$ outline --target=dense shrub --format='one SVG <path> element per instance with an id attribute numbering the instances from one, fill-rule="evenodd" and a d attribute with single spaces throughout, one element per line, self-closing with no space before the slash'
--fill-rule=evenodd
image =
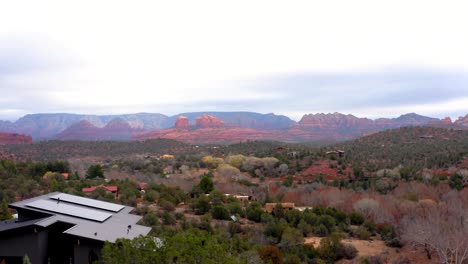
<path id="1" fill-rule="evenodd" d="M 246 209 L 246 215 L 248 219 L 256 222 L 260 222 L 263 211 L 262 205 L 258 202 L 251 202 Z"/>
<path id="2" fill-rule="evenodd" d="M 222 220 L 226 220 L 230 219 L 230 216 L 228 211 L 224 206 L 220 205 L 216 205 L 210 210 L 211 214 L 214 219 Z"/>
<path id="3" fill-rule="evenodd" d="M 373 234 L 366 229 L 362 227 L 356 228 L 358 229 L 353 230 L 353 235 L 358 238 L 364 240 L 368 240 L 371 236 Z"/>
<path id="4" fill-rule="evenodd" d="M 357 256 L 358 252 L 356 248 L 351 244 L 345 243 L 342 247 L 342 253 L 341 253 L 344 258 L 349 259 L 353 259 Z"/>
<path id="5" fill-rule="evenodd" d="M 278 264 L 282 264 L 283 262 L 283 255 L 282 253 L 277 247 L 273 246 L 265 246 L 258 251 L 258 253 L 260 256 L 260 257 L 264 263 Z"/>
<path id="6" fill-rule="evenodd" d="M 364 219 L 363 215 L 357 212 L 351 212 L 353 213 L 349 214 L 350 223 L 353 225 L 361 225 L 363 224 L 365 219 Z"/>

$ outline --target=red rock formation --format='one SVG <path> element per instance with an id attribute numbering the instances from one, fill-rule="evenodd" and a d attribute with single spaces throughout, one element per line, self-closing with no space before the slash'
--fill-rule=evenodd
<path id="1" fill-rule="evenodd" d="M 447 117 L 441 120 L 437 121 L 431 122 L 428 124 L 429 126 L 445 128 L 464 129 L 468 129 L 468 114 L 464 117 L 460 117 L 456 120 L 453 123 L 450 117 Z"/>
<path id="2" fill-rule="evenodd" d="M 318 113 L 320 114 L 312 114 L 304 115 L 302 119 L 297 123 L 298 128 L 318 134 L 322 134 L 322 137 L 339 138 L 349 138 L 375 129 L 375 124 L 371 119 L 363 118 L 359 118 L 352 115 L 346 115 L 338 113 L 328 114 Z"/>
<path id="3" fill-rule="evenodd" d="M 444 119 L 440 120 L 440 123 L 443 124 L 451 125 L 452 123 L 452 121 L 450 117 L 445 117 Z"/>
<path id="4" fill-rule="evenodd" d="M 188 130 L 190 128 L 189 119 L 187 117 L 183 116 L 179 116 L 176 121 L 175 124 L 175 128 L 181 130 Z"/>
<path id="5" fill-rule="evenodd" d="M 11 133 L 6 133 L 0 132 L 0 144 L 28 144 L 32 143 L 32 137 L 30 136 L 17 134 Z"/>
<path id="6" fill-rule="evenodd" d="M 360 136 L 368 133 L 405 126 L 414 126 L 425 125 L 438 119 L 421 116 L 413 113 L 403 115 L 397 118 L 392 119 L 384 118 L 373 120 L 366 118 L 359 118 L 352 115 L 345 115 L 340 113 L 326 114 L 321 113 L 305 115 L 297 124 L 296 127 L 317 134 L 322 135 L 322 138 L 326 137 L 338 139 L 345 139 Z"/>
<path id="7" fill-rule="evenodd" d="M 454 123 L 456 125 L 464 128 L 468 128 L 468 114 L 463 117 L 459 117 Z"/>
<path id="8" fill-rule="evenodd" d="M 367 134 L 398 127 L 405 126 L 413 126 L 424 125 L 437 119 L 421 116 L 413 113 L 404 115 L 394 119 L 385 118 L 374 120 L 366 118 L 359 118 L 352 115 L 346 115 L 338 113 L 331 114 L 312 114 L 306 115 L 296 124 L 287 129 L 265 130 L 236 127 L 229 125 L 225 125 L 222 121 L 215 117 L 207 114 L 196 118 L 196 125 L 193 129 L 189 129 L 188 119 L 184 117 L 179 117 L 173 129 L 156 130 L 151 132 L 138 134 L 135 139 L 165 138 L 177 140 L 190 143 L 226 143 L 250 140 L 275 140 L 293 142 L 298 142 L 318 140 L 340 140 L 353 138 Z"/>
<path id="9" fill-rule="evenodd" d="M 198 117 L 196 119 L 196 127 L 199 128 L 216 128 L 223 127 L 224 125 L 223 121 L 211 115 L 205 114 L 202 115 L 204 116 Z"/>

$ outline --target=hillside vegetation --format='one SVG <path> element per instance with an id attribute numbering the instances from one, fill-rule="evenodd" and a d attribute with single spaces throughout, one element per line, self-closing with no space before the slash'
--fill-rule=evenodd
<path id="1" fill-rule="evenodd" d="M 49 160 L 64 159 L 72 157 L 97 156 L 123 156 L 135 154 L 161 155 L 169 152 L 174 153 L 191 151 L 192 147 L 187 144 L 173 140 L 167 139 L 152 139 L 154 140 L 124 142 L 118 141 L 99 141 L 95 142 L 87 141 L 43 141 L 28 145 L 7 145 L 1 146 L 1 152 L 11 154 L 20 160 L 30 159 L 35 160 Z"/>
<path id="2" fill-rule="evenodd" d="M 421 168 L 446 168 L 456 164 L 462 160 L 468 155 L 468 131 L 427 127 L 406 127 L 397 129 L 388 130 L 354 140 L 334 145 L 329 149 L 342 149 L 346 151 L 346 162 L 355 165 L 365 166 L 371 170 L 375 170 L 385 168 L 392 168 L 399 165 Z"/>

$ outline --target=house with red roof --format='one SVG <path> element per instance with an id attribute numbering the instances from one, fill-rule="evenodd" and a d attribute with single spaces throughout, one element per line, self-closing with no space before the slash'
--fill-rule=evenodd
<path id="1" fill-rule="evenodd" d="M 91 193 L 97 189 L 100 188 L 104 189 L 107 192 L 105 193 L 110 193 L 114 194 L 117 199 L 118 195 L 118 186 L 111 186 L 97 185 L 99 186 L 94 186 L 83 188 L 82 189 L 83 192 L 86 193 Z"/>

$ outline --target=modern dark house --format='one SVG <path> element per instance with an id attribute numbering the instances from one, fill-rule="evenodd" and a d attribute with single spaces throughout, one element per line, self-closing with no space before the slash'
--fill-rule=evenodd
<path id="1" fill-rule="evenodd" d="M 141 235 L 147 235 L 151 229 L 137 224 L 141 216 L 129 214 L 134 208 L 118 204 L 110 203 L 63 193 L 55 192 L 14 203 L 8 206 L 18 211 L 18 219 L 0 222 L 0 263 L 4 262 L 8 264 L 22 263 L 23 256 L 27 255 L 33 264 L 44 263 L 76 264 L 91 263 L 95 261 L 100 261 L 101 251 L 105 241 L 114 242 L 121 237 L 131 239 Z"/>

